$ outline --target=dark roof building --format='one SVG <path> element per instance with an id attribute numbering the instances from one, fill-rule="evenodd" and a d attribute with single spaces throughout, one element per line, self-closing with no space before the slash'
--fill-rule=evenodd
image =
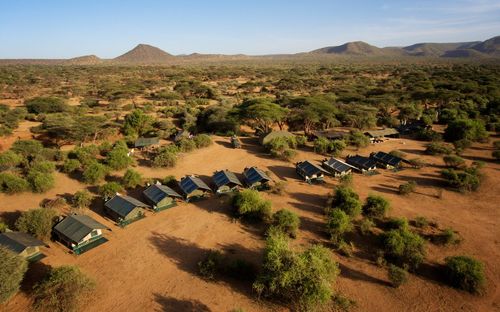
<path id="1" fill-rule="evenodd" d="M 145 197 L 147 202 L 152 205 L 154 210 L 161 210 L 175 206 L 175 199 L 181 198 L 183 197 L 171 188 L 167 186 L 158 183 L 150 186 L 145 190 L 143 192 L 144 197 Z"/>
<path id="2" fill-rule="evenodd" d="M 368 136 L 372 139 L 377 139 L 385 137 L 397 137 L 399 136 L 399 132 L 396 129 L 392 128 L 385 128 L 387 129 L 377 130 L 373 130 L 365 131 L 364 134 Z"/>
<path id="3" fill-rule="evenodd" d="M 102 230 L 109 228 L 90 217 L 85 215 L 69 215 L 57 224 L 54 226 L 53 232 L 58 239 L 78 254 L 82 247 L 94 242 L 94 247 L 101 244 L 100 243 L 96 244 L 95 242 L 100 241 L 102 237 Z M 85 251 L 91 249 L 87 247 Z"/>
<path id="4" fill-rule="evenodd" d="M 243 175 L 244 175 L 245 179 L 245 183 L 250 187 L 260 188 L 262 186 L 266 186 L 271 180 L 271 179 L 265 172 L 260 169 L 256 167 L 251 167 L 249 168 L 245 168 Z"/>
<path id="5" fill-rule="evenodd" d="M 137 148 L 143 148 L 148 147 L 154 145 L 158 145 L 160 142 L 158 137 L 153 137 L 149 138 L 141 137 L 142 138 L 138 138 L 134 143 L 134 147 Z"/>
<path id="6" fill-rule="evenodd" d="M 127 221 L 134 221 L 140 218 L 144 215 L 144 208 L 149 208 L 148 205 L 136 199 L 125 195 L 117 194 L 105 203 L 105 207 L 106 211 L 114 220 L 118 222 Z"/>
<path id="7" fill-rule="evenodd" d="M 377 162 L 373 159 L 371 158 L 358 155 L 354 155 L 356 156 L 347 156 L 346 161 L 349 165 L 353 166 L 362 172 L 367 171 L 375 170 Z"/>
<path id="8" fill-rule="evenodd" d="M 188 201 L 192 198 L 199 198 L 203 197 L 208 193 L 212 191 L 210 187 L 198 177 L 193 175 L 183 177 L 179 184 L 179 185 L 185 195 L 186 200 Z"/>
<path id="9" fill-rule="evenodd" d="M 296 165 L 296 171 L 304 180 L 308 182 L 317 181 L 322 181 L 322 180 L 324 176 L 325 170 L 319 166 L 311 162 L 306 160 L 307 161 L 299 162 Z"/>
<path id="10" fill-rule="evenodd" d="M 380 151 L 375 153 L 370 154 L 370 158 L 371 158 L 375 160 L 379 166 L 388 168 L 392 168 L 399 167 L 403 161 L 404 162 L 407 163 L 407 161 L 399 157 L 383 152 Z"/>
<path id="11" fill-rule="evenodd" d="M 339 140 L 343 139 L 349 135 L 349 133 L 347 132 L 331 130 L 324 130 L 322 131 L 312 131 L 311 133 L 311 137 L 314 138 L 319 138 L 321 137 L 326 138 L 330 140 Z"/>
<path id="12" fill-rule="evenodd" d="M 214 173 L 212 178 L 217 189 L 217 193 L 224 193 L 232 191 L 242 186 L 242 184 L 234 173 L 228 170 L 220 170 L 222 171 L 217 171 Z"/>
<path id="13" fill-rule="evenodd" d="M 15 253 L 23 257 L 28 259 L 32 259 L 36 257 L 41 254 L 38 248 L 46 245 L 43 242 L 33 237 L 28 234 L 20 232 L 6 232 L 0 234 L 0 245 L 1 245 L 9 249 Z"/>
<path id="14" fill-rule="evenodd" d="M 352 166 L 341 160 L 331 157 L 329 160 L 325 159 L 322 163 L 323 168 L 324 168 L 333 175 L 336 176 L 340 176 L 351 173 L 353 169 L 356 170 L 356 168 Z"/>

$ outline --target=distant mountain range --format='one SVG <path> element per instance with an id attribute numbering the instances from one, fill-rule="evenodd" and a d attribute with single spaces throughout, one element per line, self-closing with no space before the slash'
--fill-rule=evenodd
<path id="1" fill-rule="evenodd" d="M 59 64 L 82 65 L 111 64 L 135 64 L 139 65 L 158 64 L 175 64 L 193 61 L 216 60 L 234 60 L 268 58 L 279 59 L 304 57 L 309 58 L 335 56 L 360 57 L 368 58 L 372 57 L 383 58 L 408 57 L 449 58 L 480 59 L 500 59 L 500 35 L 485 41 L 450 43 L 419 43 L 404 47 L 388 47 L 380 48 L 361 41 L 349 42 L 339 46 L 330 46 L 303 53 L 274 55 L 252 56 L 240 54 L 236 55 L 206 54 L 195 53 L 188 55 L 179 55 L 175 56 L 153 46 L 141 43 L 131 50 L 113 59 L 102 59 L 94 55 L 90 55 L 67 59 L 8 59 L 0 60 L 0 64 Z"/>

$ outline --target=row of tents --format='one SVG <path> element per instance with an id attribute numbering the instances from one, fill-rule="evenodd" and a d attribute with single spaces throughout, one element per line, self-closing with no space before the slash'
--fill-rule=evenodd
<path id="1" fill-rule="evenodd" d="M 399 168 L 404 164 L 409 164 L 409 162 L 403 158 L 379 151 L 372 153 L 367 157 L 359 155 L 347 156 L 345 161 L 333 157 L 323 160 L 319 166 L 308 160 L 296 163 L 296 172 L 307 182 L 319 181 L 323 180 L 325 174 L 328 174 L 337 177 L 343 176 L 351 173 L 354 171 L 364 173 L 376 170 L 377 168 L 392 169 Z"/>

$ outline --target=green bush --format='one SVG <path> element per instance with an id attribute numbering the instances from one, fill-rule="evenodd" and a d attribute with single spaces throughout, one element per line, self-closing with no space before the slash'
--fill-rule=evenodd
<path id="1" fill-rule="evenodd" d="M 0 171 L 1 171 L 13 168 L 18 166 L 22 163 L 23 159 L 23 158 L 14 152 L 10 150 L 9 150 L 2 153 L 0 153 Z"/>
<path id="2" fill-rule="evenodd" d="M 409 223 L 407 219 L 405 218 L 390 218 L 386 221 L 385 226 L 389 229 L 394 229 L 407 230 L 409 227 Z"/>
<path id="3" fill-rule="evenodd" d="M 53 225 L 54 225 L 57 214 L 55 210 L 47 208 L 38 208 L 22 212 L 20 216 L 16 221 L 15 226 L 19 231 L 30 234 L 37 238 L 41 240 L 48 240 L 50 237 Z"/>
<path id="4" fill-rule="evenodd" d="M 416 217 L 413 221 L 413 225 L 418 228 L 423 228 L 428 226 L 429 225 L 429 221 L 424 217 L 422 216 L 418 216 L 420 217 Z"/>
<path id="5" fill-rule="evenodd" d="M 214 250 L 210 250 L 207 254 L 205 258 L 199 262 L 198 263 L 198 268 L 200 275 L 204 278 L 209 280 L 213 280 L 216 274 L 219 269 L 220 263 L 222 258 L 222 254 L 218 251 Z"/>
<path id="6" fill-rule="evenodd" d="M 414 192 L 416 188 L 416 184 L 417 185 L 415 181 L 410 181 L 399 185 L 398 189 L 399 193 L 399 194 L 404 195 L 409 195 L 409 194 Z"/>
<path id="7" fill-rule="evenodd" d="M 428 144 L 426 149 L 425 152 L 430 155 L 448 155 L 452 153 L 452 149 L 450 148 L 446 145 L 442 143 L 433 142 L 433 143 Z"/>
<path id="8" fill-rule="evenodd" d="M 465 160 L 462 158 L 458 156 L 454 155 L 447 155 L 443 157 L 443 159 L 444 163 L 449 167 L 458 168 L 463 167 L 465 164 Z"/>
<path id="9" fill-rule="evenodd" d="M 72 173 L 81 168 L 81 164 L 79 160 L 75 159 L 68 159 L 70 158 L 66 159 L 64 163 L 63 162 L 62 171 L 65 173 Z"/>
<path id="10" fill-rule="evenodd" d="M 259 192 L 255 190 L 250 189 L 246 189 L 234 195 L 233 202 L 233 207 L 236 208 L 237 213 L 239 216 L 261 220 L 266 221 L 270 220 L 271 216 L 271 202 L 267 200 L 261 198 Z"/>
<path id="11" fill-rule="evenodd" d="M 203 148 L 212 145 L 212 139 L 209 135 L 205 134 L 200 134 L 193 137 L 193 140 L 197 148 Z"/>
<path id="12" fill-rule="evenodd" d="M 345 174 L 347 175 L 342 175 L 339 179 L 340 185 L 344 187 L 351 187 L 353 184 L 353 174 Z"/>
<path id="13" fill-rule="evenodd" d="M 363 215 L 369 218 L 383 218 L 390 209 L 390 204 L 388 200 L 381 196 L 375 195 L 369 195 L 366 200 L 365 204 L 363 206 Z"/>
<path id="14" fill-rule="evenodd" d="M 332 199 L 332 203 L 331 207 L 340 209 L 347 213 L 351 218 L 355 218 L 361 213 L 362 209 L 362 205 L 358 195 L 354 190 L 348 187 L 341 186 L 336 188 Z"/>
<path id="15" fill-rule="evenodd" d="M 479 261 L 471 257 L 465 256 L 454 256 L 445 258 L 445 272 L 449 282 L 452 286 L 475 294 L 481 294 L 484 290 L 486 282 L 484 272 L 484 265 Z"/>
<path id="16" fill-rule="evenodd" d="M 174 175 L 171 175 L 167 176 L 163 179 L 162 184 L 166 185 L 170 187 L 175 187 L 177 184 L 177 180 Z"/>
<path id="17" fill-rule="evenodd" d="M 12 151 L 21 156 L 25 159 L 33 158 L 41 153 L 43 149 L 43 146 L 41 142 L 36 140 L 19 140 L 15 141 L 11 148 Z"/>
<path id="18" fill-rule="evenodd" d="M 389 260 L 401 266 L 407 266 L 412 269 L 416 269 L 425 259 L 425 241 L 420 236 L 405 229 L 399 229 L 395 230 L 391 230 L 383 234 L 383 243 L 386 256 Z"/>
<path id="19" fill-rule="evenodd" d="M 89 192 L 85 190 L 80 190 L 82 191 L 78 191 L 73 195 L 72 202 L 73 207 L 78 208 L 88 208 L 90 205 L 92 201 L 93 197 L 90 192 Z"/>
<path id="20" fill-rule="evenodd" d="M 300 219 L 297 214 L 291 211 L 285 209 L 281 209 L 274 213 L 272 217 L 273 225 L 277 228 L 290 236 L 290 237 L 295 238 L 300 224 Z"/>
<path id="21" fill-rule="evenodd" d="M 49 174 L 55 171 L 55 165 L 53 162 L 47 161 L 38 161 L 33 163 L 32 163 L 30 168 L 29 170 L 30 172 L 34 172 L 34 171 L 42 173 Z"/>
<path id="22" fill-rule="evenodd" d="M 269 141 L 265 146 L 268 150 L 272 156 L 283 160 L 288 161 L 292 160 L 296 156 L 296 152 L 294 149 L 296 145 L 294 138 L 288 137 L 276 137 Z"/>
<path id="23" fill-rule="evenodd" d="M 99 193 L 103 198 L 108 199 L 112 197 L 117 193 L 123 191 L 123 186 L 116 182 L 109 182 L 99 187 Z"/>
<path id="24" fill-rule="evenodd" d="M 300 136 L 296 136 L 295 139 L 298 147 L 302 147 L 306 145 L 307 141 L 307 137 L 302 135 Z"/>
<path id="25" fill-rule="evenodd" d="M 448 185 L 462 192 L 469 192 L 477 190 L 481 184 L 482 180 L 482 174 L 478 166 L 473 166 L 459 171 L 452 169 L 446 169 L 441 171 L 441 175 L 446 181 Z"/>
<path id="26" fill-rule="evenodd" d="M 27 191 L 30 187 L 30 186 L 29 182 L 22 178 L 14 174 L 3 172 L 5 173 L 0 173 L 0 192 L 3 192 L 9 194 L 13 194 L 22 192 Z"/>
<path id="27" fill-rule="evenodd" d="M 108 172 L 108 168 L 104 165 L 101 164 L 96 161 L 94 161 L 85 167 L 85 168 L 83 172 L 83 181 L 88 184 L 95 184 L 103 180 L 105 180 L 104 179 Z"/>
<path id="28" fill-rule="evenodd" d="M 133 159 L 128 155 L 129 151 L 125 143 L 121 141 L 118 141 L 113 148 L 107 155 L 106 159 L 106 163 L 111 169 L 116 170 L 121 170 L 126 168 L 133 164 Z"/>
<path id="29" fill-rule="evenodd" d="M 173 167 L 176 165 L 177 161 L 177 152 L 174 151 L 170 149 L 160 149 L 158 153 L 154 156 L 152 163 L 154 167 Z"/>
<path id="30" fill-rule="evenodd" d="M 35 171 L 30 171 L 27 176 L 27 180 L 31 186 L 32 191 L 38 193 L 44 193 L 51 189 L 55 186 L 55 180 L 52 174 L 38 171 L 34 170 Z"/>
<path id="31" fill-rule="evenodd" d="M 279 231 L 275 231 L 267 237 L 262 269 L 253 286 L 259 295 L 275 297 L 291 302 L 295 305 L 304 310 L 311 310 L 318 306 L 325 304 L 331 301 L 333 294 L 331 284 L 336 278 L 339 273 L 338 265 L 332 260 L 332 256 L 328 249 L 317 245 L 311 247 L 300 253 L 294 251 L 290 249 L 287 235 Z"/>
<path id="32" fill-rule="evenodd" d="M 359 148 L 367 147 L 370 143 L 370 139 L 362 132 L 358 130 L 352 130 L 348 138 L 348 144 L 356 147 Z"/>
<path id="33" fill-rule="evenodd" d="M 397 288 L 406 283 L 408 279 L 408 272 L 404 269 L 392 264 L 391 264 L 388 269 L 388 277 L 393 287 Z"/>
<path id="34" fill-rule="evenodd" d="M 277 195 L 283 195 L 287 192 L 286 191 L 288 184 L 284 181 L 276 181 L 278 182 L 274 182 L 270 187 L 270 192 Z"/>
<path id="35" fill-rule="evenodd" d="M 138 172 L 132 169 L 128 169 L 125 173 L 123 177 L 123 183 L 124 187 L 129 188 L 134 188 L 142 184 L 143 179 L 141 174 Z"/>
<path id="36" fill-rule="evenodd" d="M 373 221 L 367 218 L 365 218 L 360 222 L 359 227 L 359 231 L 360 231 L 362 235 L 366 235 L 370 233 L 372 229 L 375 225 Z"/>
<path id="37" fill-rule="evenodd" d="M 319 154 L 325 155 L 326 154 L 330 154 L 336 156 L 340 155 L 340 154 L 346 147 L 346 143 L 342 140 L 330 140 L 321 136 L 314 141 L 314 151 Z"/>
<path id="38" fill-rule="evenodd" d="M 190 152 L 196 149 L 197 147 L 195 141 L 192 139 L 184 138 L 177 142 L 177 146 L 178 145 L 180 151 L 186 153 L 186 152 Z"/>
<path id="39" fill-rule="evenodd" d="M 344 240 L 344 234 L 350 232 L 353 226 L 350 218 L 343 210 L 337 209 L 329 209 L 327 212 L 326 231 L 329 234 L 331 242 L 338 245 Z"/>
<path id="40" fill-rule="evenodd" d="M 67 111 L 69 107 L 63 99 L 55 97 L 37 97 L 25 101 L 24 103 L 29 113 L 38 114 L 44 113 L 45 114 L 51 113 L 55 113 Z"/>
<path id="41" fill-rule="evenodd" d="M 28 268 L 28 264 L 26 260 L 22 256 L 16 254 L 6 247 L 0 245 L 0 263 L 3 265 L 0 265 L 0 303 L 4 303 L 9 299 L 19 290 L 21 283 Z"/>
<path id="42" fill-rule="evenodd" d="M 34 309 L 41 311 L 48 311 L 71 312 L 76 311 L 82 307 L 90 297 L 90 295 L 95 287 L 95 282 L 84 274 L 76 266 L 60 266 L 62 267 L 52 268 L 47 276 L 39 283 L 34 287 Z"/>
<path id="43" fill-rule="evenodd" d="M 438 233 L 437 237 L 433 240 L 437 243 L 445 245 L 449 245 L 456 244 L 460 243 L 460 239 L 459 237 L 453 229 L 449 228 L 446 228 L 448 229 L 444 229 L 439 235 Z"/>

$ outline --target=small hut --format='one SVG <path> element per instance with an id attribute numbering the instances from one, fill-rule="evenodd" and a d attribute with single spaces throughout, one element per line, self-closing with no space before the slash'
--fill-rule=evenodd
<path id="1" fill-rule="evenodd" d="M 216 187 L 216 194 L 222 194 L 227 193 L 239 190 L 243 186 L 239 180 L 236 175 L 232 172 L 227 170 L 221 170 L 214 173 L 212 178 Z"/>
<path id="2" fill-rule="evenodd" d="M 402 158 L 383 152 L 379 151 L 380 152 L 375 152 L 370 154 L 370 158 L 374 159 L 379 167 L 383 168 L 388 169 L 400 168 L 401 167 L 403 163 L 409 163 L 409 162 Z"/>
<path id="3" fill-rule="evenodd" d="M 28 234 L 21 232 L 6 232 L 0 234 L 0 245 L 1 245 L 9 249 L 13 252 L 30 261 L 35 261 L 39 259 L 44 257 L 39 248 L 47 245 L 46 244 Z"/>
<path id="4" fill-rule="evenodd" d="M 136 148 L 142 150 L 158 147 L 160 143 L 160 141 L 158 137 L 151 137 L 149 138 L 141 137 L 134 141 L 134 148 Z"/>
<path id="5" fill-rule="evenodd" d="M 145 209 L 150 207 L 148 205 L 136 199 L 129 196 L 123 195 L 117 193 L 114 197 L 107 201 L 104 206 L 107 214 L 114 220 L 119 224 L 124 226 L 130 223 L 140 219 L 144 217 Z"/>
<path id="6" fill-rule="evenodd" d="M 307 160 L 300 162 L 296 163 L 296 171 L 305 181 L 309 183 L 318 182 L 322 182 L 324 178 L 324 173 L 327 173 L 324 169 L 317 165 Z"/>
<path id="7" fill-rule="evenodd" d="M 198 177 L 193 175 L 189 175 L 191 176 L 186 176 L 181 179 L 179 185 L 183 192 L 185 196 L 186 201 L 188 202 L 192 200 L 199 199 L 207 196 L 212 191 L 210 187 Z"/>
<path id="8" fill-rule="evenodd" d="M 357 169 L 351 165 L 350 165 L 343 161 L 333 157 L 329 158 L 331 159 L 325 159 L 322 163 L 323 168 L 329 172 L 329 173 L 335 177 L 338 177 L 346 175 L 351 173 L 352 171 Z"/>
<path id="9" fill-rule="evenodd" d="M 177 205 L 176 201 L 183 197 L 175 191 L 169 187 L 161 184 L 157 183 L 150 186 L 145 190 L 143 192 L 146 202 L 152 206 L 154 211 L 159 211 L 167 209 L 173 207 Z"/>
<path id="10" fill-rule="evenodd" d="M 69 215 L 54 226 L 53 233 L 57 240 L 58 240 L 68 247 L 76 254 L 80 254 L 102 244 L 107 241 L 102 235 L 102 230 L 109 228 L 90 217 L 85 215 Z"/>
<path id="11" fill-rule="evenodd" d="M 396 129 L 392 128 L 385 128 L 387 129 L 377 130 L 372 130 L 364 132 L 365 135 L 369 137 L 371 142 L 373 143 L 382 142 L 384 138 L 395 138 L 399 137 L 400 133 Z"/>
<path id="12" fill-rule="evenodd" d="M 243 174 L 245 178 L 245 182 L 248 187 L 251 188 L 261 190 L 261 189 L 265 189 L 269 187 L 269 182 L 272 181 L 270 177 L 263 171 L 260 169 L 256 167 L 251 167 L 249 168 L 245 168 Z"/>
<path id="13" fill-rule="evenodd" d="M 356 156 L 349 156 L 346 158 L 346 162 L 350 165 L 354 167 L 359 171 L 363 173 L 376 170 L 376 166 L 377 162 L 373 159 L 371 158 L 358 155 L 354 155 Z"/>

